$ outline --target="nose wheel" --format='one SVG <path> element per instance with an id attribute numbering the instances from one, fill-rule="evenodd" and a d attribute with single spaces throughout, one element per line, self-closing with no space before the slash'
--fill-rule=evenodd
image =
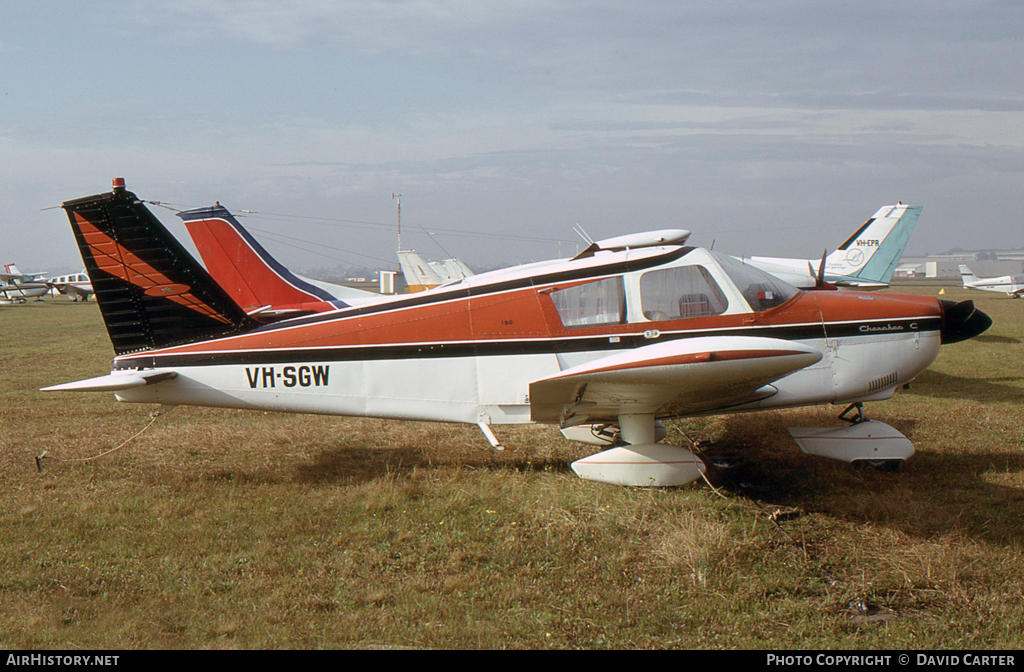
<path id="1" fill-rule="evenodd" d="M 880 470 L 896 471 L 902 462 L 914 454 L 913 444 L 899 431 L 884 423 L 867 419 L 864 415 L 862 402 L 856 402 L 849 406 L 837 417 L 850 425 L 839 428 L 790 427 L 788 431 L 803 452 L 855 464 L 868 464 Z"/>

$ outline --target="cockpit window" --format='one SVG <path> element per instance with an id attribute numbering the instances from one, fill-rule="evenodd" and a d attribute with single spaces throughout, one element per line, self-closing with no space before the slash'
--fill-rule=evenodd
<path id="1" fill-rule="evenodd" d="M 655 321 L 716 315 L 724 313 L 728 306 L 728 301 L 724 294 L 705 268 L 698 266 L 683 266 L 657 270 L 645 273 L 641 277 L 640 282 L 642 311 L 645 318 Z"/>
<path id="2" fill-rule="evenodd" d="M 761 312 L 779 305 L 796 295 L 799 290 L 780 279 L 732 257 L 711 252 L 714 257 L 739 290 L 755 312 Z"/>
<path id="3" fill-rule="evenodd" d="M 554 292 L 550 294 L 563 325 L 567 328 L 580 328 L 625 323 L 626 309 L 623 282 L 621 277 L 613 277 L 572 287 Z"/>

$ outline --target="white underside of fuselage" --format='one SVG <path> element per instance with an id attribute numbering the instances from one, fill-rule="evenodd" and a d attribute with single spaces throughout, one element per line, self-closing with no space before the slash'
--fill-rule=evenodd
<path id="1" fill-rule="evenodd" d="M 127 402 L 201 406 L 428 421 L 497 424 L 531 423 L 529 384 L 573 367 L 627 350 L 578 351 L 566 354 L 516 354 L 441 358 L 214 365 L 161 368 L 178 374 L 171 380 L 117 392 L 117 399 Z M 823 352 L 822 360 L 772 383 L 777 392 L 758 401 L 715 410 L 710 413 L 780 408 L 883 399 L 922 372 L 936 358 L 941 340 L 938 331 L 905 333 L 890 333 L 796 341 Z"/>

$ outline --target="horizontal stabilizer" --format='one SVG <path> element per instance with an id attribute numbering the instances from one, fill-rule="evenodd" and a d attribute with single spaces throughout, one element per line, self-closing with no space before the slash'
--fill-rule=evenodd
<path id="1" fill-rule="evenodd" d="M 666 444 L 645 444 L 618 447 L 595 454 L 572 463 L 571 468 L 581 478 L 610 484 L 631 487 L 667 487 L 683 485 L 698 479 L 705 471 L 705 466 L 699 458 L 683 448 Z"/>
<path id="2" fill-rule="evenodd" d="M 820 428 L 794 427 L 787 430 L 804 453 L 850 462 L 863 460 L 876 461 L 906 460 L 914 454 L 914 448 L 909 439 L 893 427 L 881 422 L 868 420 L 840 428 Z"/>
<path id="3" fill-rule="evenodd" d="M 154 384 L 177 377 L 176 371 L 168 371 L 152 370 L 144 372 L 132 370 L 130 371 L 116 371 L 104 376 L 42 388 L 42 391 L 74 391 L 78 392 L 117 391 Z"/>

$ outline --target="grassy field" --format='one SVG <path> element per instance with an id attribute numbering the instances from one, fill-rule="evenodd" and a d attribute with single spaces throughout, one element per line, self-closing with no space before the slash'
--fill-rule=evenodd
<path id="1" fill-rule="evenodd" d="M 919 452 L 895 474 L 803 456 L 785 433 L 787 425 L 839 425 L 834 407 L 685 420 L 670 427 L 670 441 L 697 440 L 708 458 L 711 483 L 664 490 L 632 490 L 580 481 L 567 466 L 590 450 L 567 442 L 551 427 L 497 428 L 507 451 L 494 453 L 475 427 L 188 408 L 173 409 L 127 446 L 92 461 L 73 462 L 112 449 L 148 425 L 153 407 L 118 404 L 110 394 L 40 393 L 38 387 L 104 374 L 113 355 L 95 305 L 52 300 L 40 305 L 0 307 L 0 461 L 0 648 L 151 648 L 472 647 L 495 648 L 1022 648 L 1024 637 L 1024 303 L 985 292 L 969 295 L 996 320 L 992 330 L 972 341 L 945 347 L 933 367 L 890 401 L 867 405 L 868 416 L 892 424 L 911 438 Z M 935 286 L 906 286 L 902 290 L 936 294 Z M 45 450 L 49 456 L 40 474 L 34 459 Z M 951 284 L 946 299 L 968 296 Z"/>

